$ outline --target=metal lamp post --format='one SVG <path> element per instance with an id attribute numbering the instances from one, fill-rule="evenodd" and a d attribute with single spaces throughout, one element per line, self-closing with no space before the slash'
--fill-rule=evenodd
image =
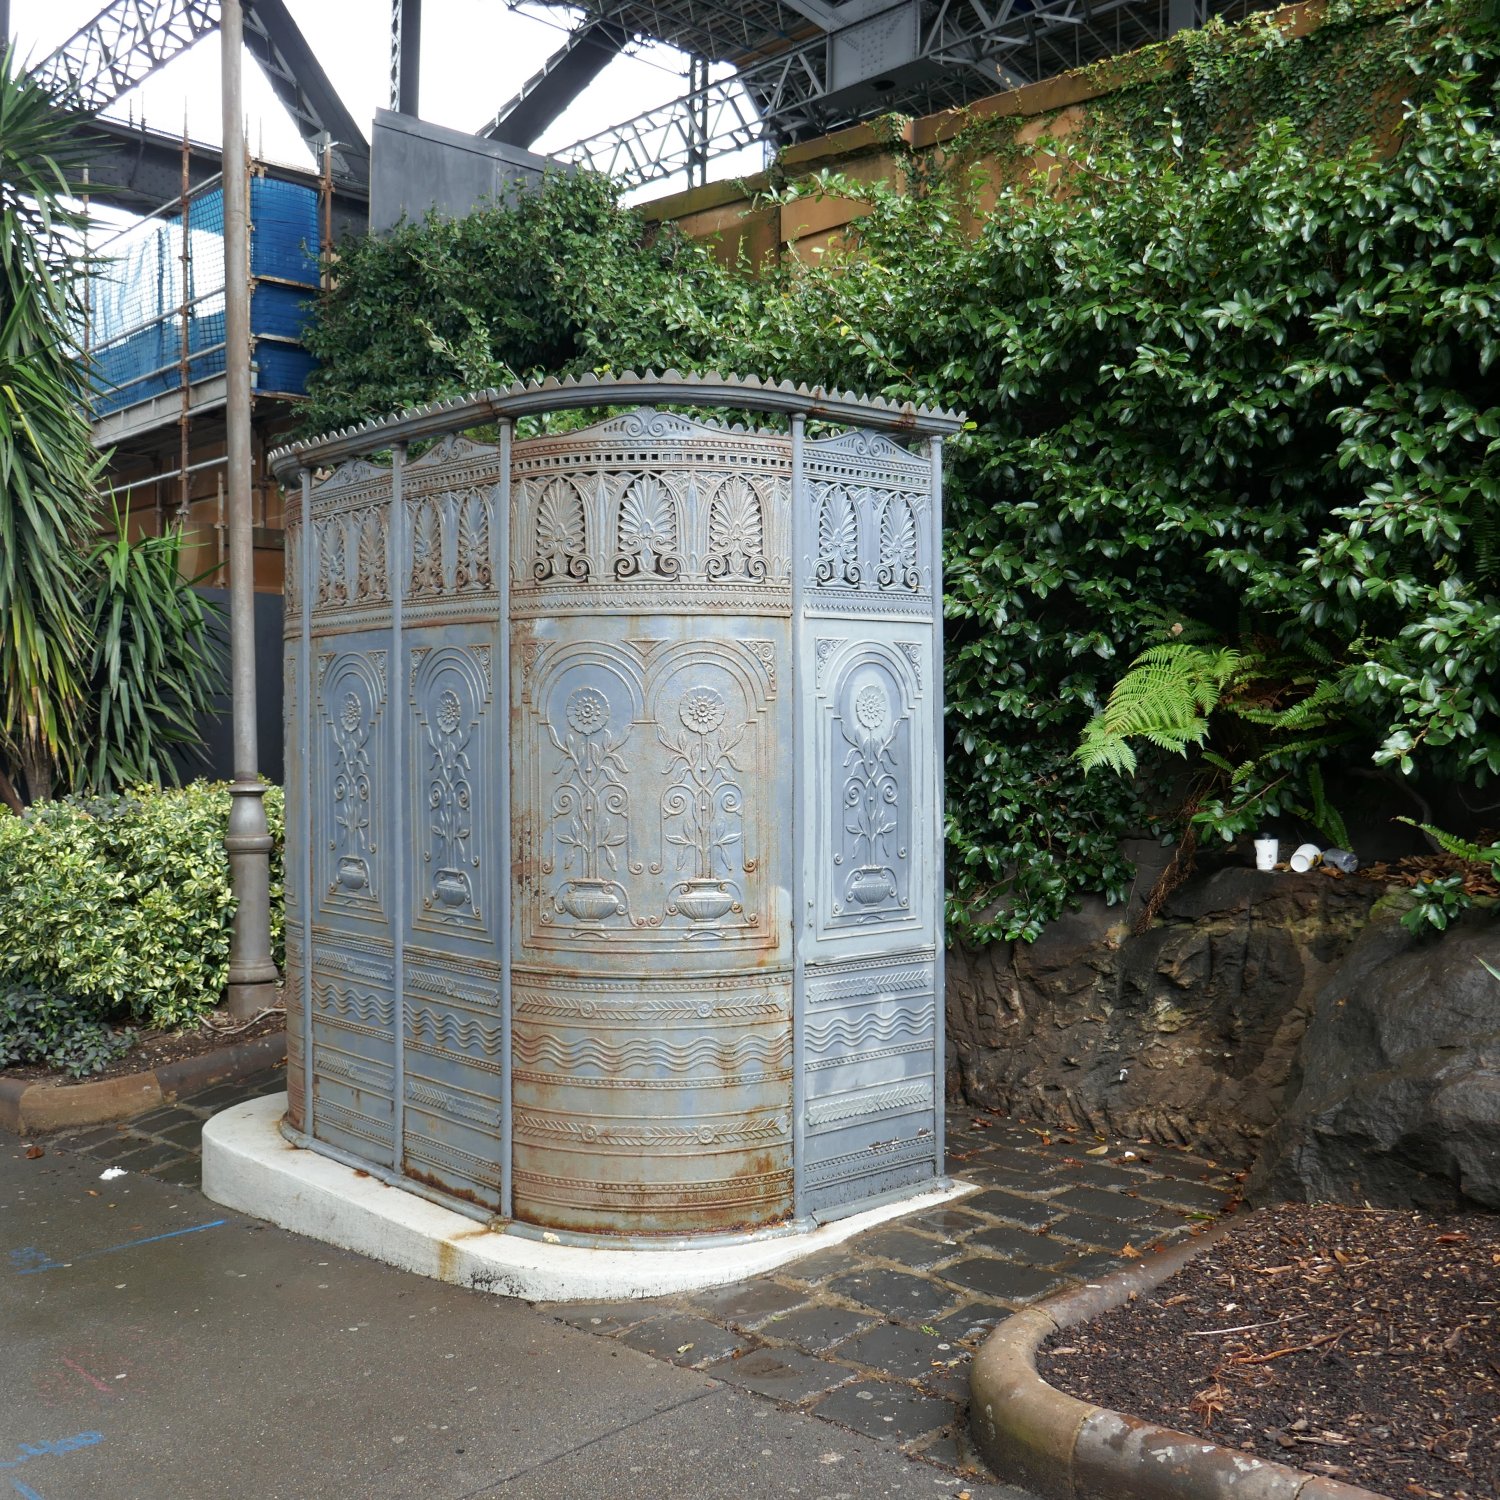
<path id="1" fill-rule="evenodd" d="M 241 0 L 223 0 L 220 30 L 223 126 L 228 534 L 234 775 L 226 843 L 237 906 L 231 938 L 228 1007 L 233 1016 L 247 1020 L 274 1001 L 278 973 L 269 947 L 269 856 L 272 845 L 263 804 L 265 786 L 258 777 L 254 627 L 254 565 L 251 508 L 250 370 L 248 194 L 242 96 L 243 17 Z"/>

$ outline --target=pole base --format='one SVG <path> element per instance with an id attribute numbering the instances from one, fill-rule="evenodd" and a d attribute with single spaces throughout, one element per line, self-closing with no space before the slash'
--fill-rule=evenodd
<path id="1" fill-rule="evenodd" d="M 225 844 L 229 857 L 232 890 L 238 903 L 232 929 L 226 1003 L 230 1014 L 237 1020 L 248 1019 L 277 1001 L 278 972 L 270 948 L 269 857 L 272 845 L 262 804 L 266 786 L 244 775 L 231 784 L 231 806 Z"/>
<path id="2" fill-rule="evenodd" d="M 241 981 L 231 980 L 225 989 L 225 1007 L 234 1019 L 243 1021 L 248 1020 L 277 1005 L 279 1000 L 276 972 L 273 965 L 269 978 Z"/>

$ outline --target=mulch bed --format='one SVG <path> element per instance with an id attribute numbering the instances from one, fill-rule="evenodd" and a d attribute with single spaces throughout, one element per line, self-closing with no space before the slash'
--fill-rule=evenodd
<path id="1" fill-rule="evenodd" d="M 264 1016 L 243 1027 L 222 1011 L 214 1011 L 198 1027 L 175 1031 L 147 1031 L 139 1033 L 136 1045 L 96 1073 L 77 1080 L 57 1070 L 37 1065 L 18 1066 L 0 1070 L 0 1078 L 13 1078 L 34 1082 L 52 1080 L 64 1083 L 91 1082 L 146 1072 L 167 1063 L 221 1049 L 276 1033 L 284 1029 L 286 1016 L 280 1010 Z"/>
<path id="2" fill-rule="evenodd" d="M 1082 1399 L 1394 1497 L 1452 1500 L 1492 1500 L 1500 1491 L 1500 1215 L 1435 1216 L 1416 1212 L 1285 1205 L 1256 1211 L 1149 1296 L 1054 1336 L 1038 1354 L 1038 1371 L 1050 1384 Z"/>

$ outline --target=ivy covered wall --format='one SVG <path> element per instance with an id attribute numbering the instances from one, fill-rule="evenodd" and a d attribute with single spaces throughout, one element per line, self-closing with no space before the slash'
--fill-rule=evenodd
<path id="1" fill-rule="evenodd" d="M 918 150 L 907 122 L 890 122 L 882 169 L 769 183 L 756 213 L 847 230 L 757 266 L 618 206 L 607 182 L 560 177 L 518 206 L 345 245 L 311 342 L 321 361 L 306 425 L 319 430 L 524 374 L 653 367 L 748 370 L 967 409 L 971 426 L 951 447 L 948 522 L 949 861 L 953 927 L 972 939 L 1029 937 L 1086 892 L 1120 898 L 1133 875 L 1120 843 L 1144 834 L 1192 844 L 1238 838 L 1268 820 L 1340 835 L 1342 787 L 1370 787 L 1385 816 L 1440 804 L 1463 833 L 1497 822 L 1492 779 L 1500 769 L 1500 152 L 1495 129 L 1500 40 L 1484 0 L 1397 7 L 1360 0 L 1286 23 L 1215 27 L 1115 63 L 1114 90 L 1024 122 L 979 111 Z M 1113 726 L 1136 769 L 1084 768 L 1079 742 L 1133 662 L 1152 647 L 1171 669 L 1145 688 L 1143 717 Z"/>
<path id="2" fill-rule="evenodd" d="M 995 190 L 1055 161 L 1047 142 L 1088 133 L 1105 137 L 1122 131 L 1141 142 L 1155 133 L 1166 113 L 1178 119 L 1185 143 L 1196 149 L 1210 138 L 1243 143 L 1265 119 L 1286 117 L 1323 152 L 1341 152 L 1363 137 L 1389 150 L 1397 138 L 1406 86 L 1402 38 L 1384 22 L 1414 9 L 1414 0 L 1308 0 L 1228 26 L 1220 19 L 1204 29 L 1180 32 L 1164 43 L 924 118 L 887 117 L 788 148 L 768 172 L 691 189 L 642 204 L 647 222 L 673 225 L 691 238 L 709 240 L 722 259 L 743 257 L 756 266 L 791 255 L 805 260 L 839 246 L 850 226 L 866 211 L 858 197 L 781 200 L 773 190 L 820 172 L 833 172 L 852 182 L 900 185 L 935 170 L 963 168 L 978 174 L 974 206 L 980 217 L 995 206 Z"/>

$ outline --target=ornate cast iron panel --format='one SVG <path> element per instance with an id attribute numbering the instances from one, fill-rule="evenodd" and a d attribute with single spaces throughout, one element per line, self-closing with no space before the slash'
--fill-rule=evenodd
<path id="1" fill-rule="evenodd" d="M 396 1163 L 396 978 L 392 923 L 397 864 L 394 836 L 397 794 L 393 778 L 393 649 L 388 561 L 391 471 L 358 461 L 345 466 L 314 490 L 298 545 L 309 553 L 300 572 L 311 588 L 297 604 L 310 615 L 309 686 L 306 753 L 310 855 L 303 898 L 310 921 L 306 986 L 312 1091 L 311 1129 L 330 1145 L 388 1168 Z"/>
<path id="2" fill-rule="evenodd" d="M 640 410 L 567 437 L 517 444 L 512 522 L 513 714 L 513 831 L 515 851 L 515 1215 L 553 1228 L 673 1234 L 751 1229 L 787 1218 L 793 1209 L 790 916 L 784 881 L 790 845 L 780 811 L 789 796 L 789 703 L 783 686 L 789 647 L 789 452 L 785 438 L 730 431 Z"/>
<path id="3" fill-rule="evenodd" d="M 818 1214 L 940 1174 L 938 1108 L 941 1077 L 935 958 L 940 938 L 940 868 L 933 832 L 941 825 L 935 704 L 933 483 L 930 463 L 877 433 L 858 431 L 805 445 L 803 453 L 807 524 L 800 556 L 799 659 L 810 667 L 801 677 L 799 732 L 806 758 L 799 810 L 805 903 L 799 941 L 805 976 L 802 1039 L 803 1210 Z"/>
<path id="4" fill-rule="evenodd" d="M 506 744 L 502 683 L 501 585 L 505 475 L 502 449 L 448 436 L 402 469 L 400 567 L 406 790 L 403 855 L 407 876 L 403 937 L 402 1067 L 403 1173 L 466 1202 L 498 1212 L 505 1207 L 508 1024 L 503 1001 L 507 874 L 501 802 Z"/>
<path id="5" fill-rule="evenodd" d="M 791 414 L 792 433 L 719 426 L 641 407 L 574 432 L 513 442 L 507 412 L 602 403 L 604 387 L 499 392 L 292 451 L 303 493 L 289 499 L 287 624 L 289 1113 L 294 1136 L 466 1209 L 552 1232 L 654 1238 L 743 1232 L 834 1213 L 941 1173 L 940 640 L 937 622 L 937 444 L 916 452 L 873 430 L 804 442 L 803 416 L 860 413 L 909 439 L 951 429 L 956 419 L 774 387 L 720 383 L 763 409 Z M 481 409 L 501 430 L 497 447 L 468 441 Z M 644 377 L 656 397 L 705 383 Z M 315 485 L 310 476 L 324 450 L 344 462 Z M 409 461 L 402 442 L 430 436 L 435 443 Z M 358 455 L 394 449 L 389 467 Z"/>

